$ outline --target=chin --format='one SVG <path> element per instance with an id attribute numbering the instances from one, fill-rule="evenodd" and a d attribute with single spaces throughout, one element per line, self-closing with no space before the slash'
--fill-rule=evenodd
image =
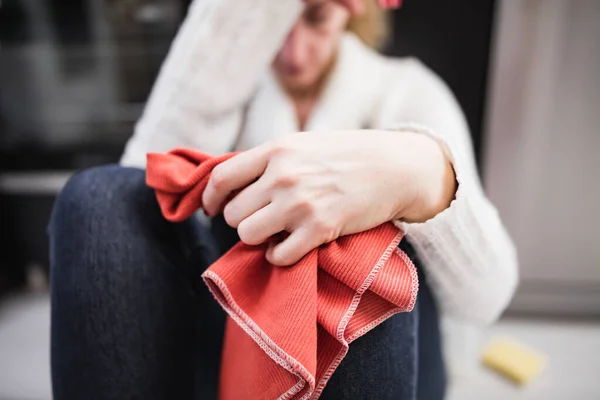
<path id="1" fill-rule="evenodd" d="M 302 92 L 311 88 L 316 80 L 307 77 L 291 76 L 287 76 L 282 79 L 282 82 L 286 89 L 293 92 Z"/>

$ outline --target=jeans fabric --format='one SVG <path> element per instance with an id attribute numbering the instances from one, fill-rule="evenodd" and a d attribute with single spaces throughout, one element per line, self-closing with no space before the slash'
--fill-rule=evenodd
<path id="1" fill-rule="evenodd" d="M 196 217 L 180 223 L 170 223 L 163 218 L 152 190 L 145 185 L 144 170 L 107 165 L 81 172 L 71 179 L 57 198 L 49 226 L 50 240 L 52 318 L 51 327 L 51 360 L 54 399 L 217 399 L 219 365 L 225 315 L 200 278 L 200 273 L 238 239 L 235 231 L 226 226 L 221 218 L 214 219 L 210 233 Z M 436 306 L 419 267 L 421 283 L 417 303 L 413 312 L 397 314 L 351 344 L 350 351 L 324 390 L 321 399 L 412 399 L 435 400 L 444 398 L 445 378 Z M 400 246 L 418 264 L 411 246 L 404 240 Z"/>

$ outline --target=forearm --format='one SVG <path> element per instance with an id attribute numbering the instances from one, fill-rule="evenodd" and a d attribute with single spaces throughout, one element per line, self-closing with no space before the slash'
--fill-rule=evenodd
<path id="1" fill-rule="evenodd" d="M 395 218 L 409 223 L 421 223 L 433 218 L 449 207 L 456 194 L 457 182 L 455 173 L 451 158 L 444 145 L 430 136 L 418 133 L 406 132 L 413 135 L 416 142 L 417 151 L 422 162 L 416 165 L 422 170 L 414 170 L 415 176 L 416 196 L 410 207 L 399 210 Z"/>
<path id="2" fill-rule="evenodd" d="M 136 127 L 134 136 L 128 145 L 122 161 L 126 164 L 145 164 L 145 152 L 150 151 L 165 151 L 178 146 L 198 147 L 208 143 L 210 148 L 201 147 L 204 151 L 219 152 L 230 150 L 241 124 L 241 109 L 250 96 L 261 75 L 265 72 L 276 52 L 301 10 L 301 0 L 258 0 L 243 2 L 232 0 L 195 0 L 173 43 L 156 81 L 143 114 Z"/>
<path id="3" fill-rule="evenodd" d="M 165 105 L 178 104 L 189 107 L 193 104 L 194 111 L 217 113 L 238 106 L 248 98 L 259 77 L 266 69 L 296 18 L 301 9 L 301 1 L 260 0 L 241 2 L 234 0 L 197 0 L 191 5 L 188 15 L 182 25 L 172 45 L 154 88 L 148 110 Z"/>

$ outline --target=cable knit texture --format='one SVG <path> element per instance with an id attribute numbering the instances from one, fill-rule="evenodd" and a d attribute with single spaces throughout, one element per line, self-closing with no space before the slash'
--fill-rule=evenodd
<path id="1" fill-rule="evenodd" d="M 217 300 L 231 317 L 227 322 L 221 370 L 220 400 L 255 399 L 316 399 L 348 351 L 350 343 L 396 313 L 412 311 L 418 290 L 418 279 L 414 265 L 398 247 L 402 234 L 393 224 L 387 223 L 371 230 L 343 237 L 313 250 L 292 267 L 275 267 L 265 259 L 266 245 L 250 246 L 240 242 L 211 266 L 202 276 Z M 155 190 L 162 212 L 169 221 L 180 221 L 191 216 L 201 205 L 202 193 L 215 166 L 235 154 L 228 154 L 214 158 L 194 150 L 178 149 L 166 154 L 148 153 L 147 184 Z"/>
<path id="2" fill-rule="evenodd" d="M 479 324 L 492 323 L 509 303 L 517 283 L 517 261 L 515 249 L 494 207 L 485 196 L 477 174 L 468 126 L 457 101 L 443 81 L 417 60 L 385 58 L 365 47 L 356 37 L 347 34 L 342 40 L 335 66 L 324 91 L 304 127 L 299 127 L 293 106 L 269 69 L 269 64 L 302 9 L 304 2 L 297 0 L 258 0 L 247 2 L 232 0 L 199 0 L 194 2 L 162 68 L 144 113 L 122 157 L 122 164 L 145 167 L 147 152 L 166 152 L 177 147 L 190 147 L 214 154 L 222 154 L 235 150 L 245 150 L 285 134 L 303 130 L 317 131 L 362 129 L 390 129 L 402 124 L 401 129 L 433 136 L 449 151 L 459 184 L 455 199 L 449 208 L 425 223 L 409 224 L 398 222 L 422 261 L 431 287 L 444 314 Z"/>

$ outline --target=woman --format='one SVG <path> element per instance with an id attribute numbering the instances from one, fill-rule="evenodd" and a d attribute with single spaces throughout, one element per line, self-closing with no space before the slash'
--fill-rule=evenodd
<path id="1" fill-rule="evenodd" d="M 145 156 L 148 151 L 167 151 L 175 147 L 191 147 L 215 154 L 236 150 L 247 150 L 216 168 L 203 197 L 205 213 L 213 217 L 222 211 L 225 220 L 247 244 L 258 244 L 282 230 L 291 233 L 285 240 L 269 249 L 267 257 L 274 265 L 291 265 L 313 248 L 344 235 L 366 230 L 391 220 L 402 228 L 426 279 L 422 285 L 416 312 L 396 315 L 352 345 L 350 352 L 327 386 L 321 398 L 442 399 L 444 381 L 437 327 L 438 312 L 481 324 L 493 322 L 509 303 L 517 281 L 515 252 L 494 208 L 486 199 L 476 173 L 467 125 L 455 99 L 440 79 L 414 59 L 392 60 L 380 56 L 347 31 L 347 27 L 373 43 L 376 12 L 374 5 L 355 0 L 306 2 L 271 0 L 248 2 L 202 0 L 193 3 L 160 73 L 144 113 L 122 157 L 122 166 L 101 167 L 75 175 L 57 200 L 51 224 L 52 288 L 53 292 L 52 353 L 54 398 L 208 398 L 215 395 L 223 316 L 199 281 L 200 271 L 216 257 L 212 240 L 196 219 L 170 225 L 161 216 L 152 192 L 144 183 Z"/>

